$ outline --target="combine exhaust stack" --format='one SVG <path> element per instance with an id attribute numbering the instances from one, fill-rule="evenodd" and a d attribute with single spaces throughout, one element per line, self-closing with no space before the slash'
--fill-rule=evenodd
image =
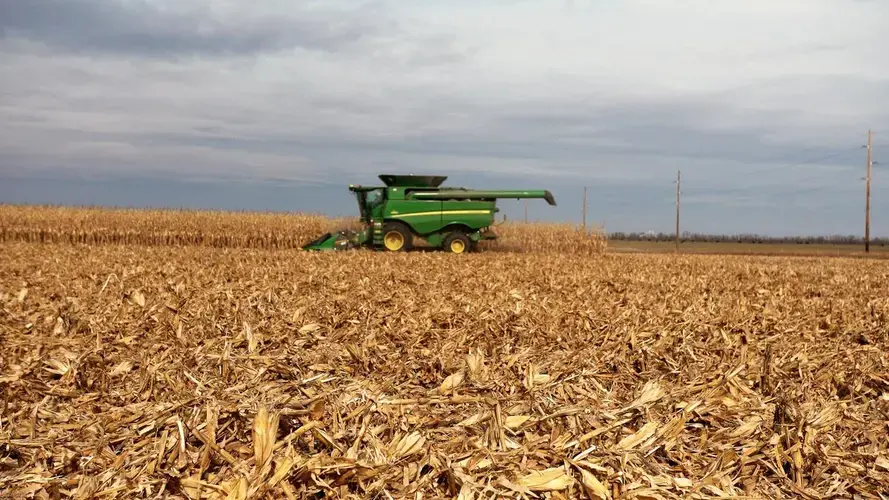
<path id="1" fill-rule="evenodd" d="M 549 190 L 476 190 L 459 187 L 441 187 L 447 176 L 379 175 L 385 186 L 348 186 L 357 198 L 363 228 L 358 231 L 342 231 L 326 234 L 302 247 L 307 250 L 340 250 L 364 247 L 394 251 L 410 250 L 416 240 L 422 240 L 431 246 L 460 254 L 477 249 L 478 242 L 497 238 L 490 228 L 493 224 L 495 215 L 499 210 L 496 206 L 497 199 L 544 199 L 551 207 L 557 204 Z"/>

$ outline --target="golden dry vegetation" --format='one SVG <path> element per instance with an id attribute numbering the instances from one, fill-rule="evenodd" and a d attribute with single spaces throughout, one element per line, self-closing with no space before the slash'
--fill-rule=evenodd
<path id="1" fill-rule="evenodd" d="M 310 253 L 291 250 L 162 246 L 41 244 L 13 241 L 0 244 L 0 392 L 0 498 L 302 498 L 319 495 L 341 498 L 477 498 L 535 496 L 558 498 L 878 498 L 889 486 L 889 267 L 881 260 L 649 255 L 598 255 L 495 251 L 457 256 L 439 252 L 398 254 L 376 252 Z"/>
<path id="2" fill-rule="evenodd" d="M 358 218 L 331 218 L 313 214 L 176 210 L 110 209 L 96 207 L 32 206 L 0 205 L 0 242 L 18 242 L 133 245 L 156 246 L 198 246 L 224 248 L 296 249 L 328 231 L 343 229 L 358 229 Z M 484 243 L 484 248 L 494 251 L 503 250 L 514 252 L 597 254 L 605 251 L 606 241 L 601 232 L 596 230 L 583 231 L 570 224 L 510 223 L 496 226 L 499 241 Z"/>
<path id="3" fill-rule="evenodd" d="M 600 228 L 591 228 L 586 231 L 577 226 L 569 224 L 507 222 L 493 228 L 498 237 L 497 240 L 482 243 L 482 249 L 489 251 L 505 251 L 513 253 L 557 254 L 561 255 L 568 254 L 580 256 L 597 256 L 605 252 L 607 248 L 607 240 Z"/>
<path id="4" fill-rule="evenodd" d="M 277 249 L 299 248 L 310 236 L 323 233 L 333 228 L 335 221 L 316 215 L 269 213 L 175 210 L 106 209 L 97 207 L 1 206 L 0 211 L 0 243 L 17 241 L 49 243 L 161 245 L 264 248 Z"/>

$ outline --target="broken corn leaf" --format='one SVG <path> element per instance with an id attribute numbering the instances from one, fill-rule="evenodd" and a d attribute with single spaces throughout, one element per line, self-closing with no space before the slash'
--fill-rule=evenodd
<path id="1" fill-rule="evenodd" d="M 484 359 L 483 354 L 479 351 L 473 353 L 469 353 L 466 358 L 466 362 L 468 369 L 470 378 L 474 380 L 480 376 L 483 367 Z"/>
<path id="2" fill-rule="evenodd" d="M 475 425 L 486 419 L 490 415 L 486 412 L 482 412 L 471 416 L 458 423 L 457 426 L 466 427 Z"/>
<path id="3" fill-rule="evenodd" d="M 657 426 L 656 422 L 649 422 L 632 435 L 627 436 L 620 441 L 617 446 L 618 449 L 628 450 L 636 447 L 654 436 Z"/>
<path id="4" fill-rule="evenodd" d="M 131 361 L 126 360 L 116 365 L 110 372 L 110 376 L 115 377 L 127 373 L 132 370 L 133 364 Z"/>
<path id="5" fill-rule="evenodd" d="M 529 420 L 532 417 L 528 415 L 517 415 L 513 416 L 508 416 L 505 420 L 504 424 L 506 428 L 512 429 L 516 429 Z"/>
<path id="6" fill-rule="evenodd" d="M 131 298 L 133 301 L 135 303 L 141 307 L 145 307 L 146 301 L 145 296 L 138 289 L 131 294 Z"/>
<path id="7" fill-rule="evenodd" d="M 457 388 L 462 385 L 464 378 L 464 374 L 463 370 L 459 370 L 445 378 L 445 379 L 439 388 L 439 393 L 449 393 L 453 391 Z"/>
<path id="8" fill-rule="evenodd" d="M 320 330 L 320 325 L 316 323 L 313 323 L 305 325 L 298 330 L 298 333 L 303 334 L 308 334 Z"/>
<path id="9" fill-rule="evenodd" d="M 390 459 L 397 460 L 420 452 L 424 449 L 425 441 L 425 437 L 418 432 L 414 432 L 392 443 L 389 448 Z"/>
<path id="10" fill-rule="evenodd" d="M 248 497 L 248 484 L 245 478 L 242 477 L 237 479 L 234 483 L 230 485 L 226 485 L 226 490 L 230 492 L 226 498 L 228 500 L 246 500 Z"/>
<path id="11" fill-rule="evenodd" d="M 753 416 L 745 421 L 742 425 L 738 427 L 731 432 L 731 436 L 735 438 L 739 438 L 748 436 L 753 433 L 762 421 L 761 417 L 757 416 Z"/>
<path id="12" fill-rule="evenodd" d="M 493 461 L 486 457 L 480 458 L 468 457 L 456 463 L 459 466 L 470 471 L 481 470 L 488 468 L 493 465 Z"/>
<path id="13" fill-rule="evenodd" d="M 597 498 L 603 500 L 608 498 L 609 492 L 607 487 L 601 482 L 589 471 L 582 468 L 578 468 L 581 474 L 581 480 L 584 487 L 588 493 L 592 498 Z"/>
<path id="14" fill-rule="evenodd" d="M 268 410 L 264 407 L 260 407 L 254 420 L 254 425 L 253 429 L 254 435 L 254 456 L 257 468 L 263 467 L 270 457 L 275 444 L 278 427 L 278 416 L 269 414 Z"/>
<path id="15" fill-rule="evenodd" d="M 687 489 L 693 487 L 692 481 L 686 478 L 682 477 L 674 477 L 672 480 L 675 486 L 679 488 Z"/>
<path id="16" fill-rule="evenodd" d="M 243 326 L 244 335 L 247 340 L 248 344 L 248 353 L 254 353 L 258 345 L 258 338 L 254 335 L 252 327 L 250 326 L 248 322 L 244 321 Z"/>
<path id="17" fill-rule="evenodd" d="M 294 465 L 294 461 L 291 457 L 286 457 L 276 463 L 276 469 L 274 475 L 269 479 L 268 484 L 271 486 L 275 486 L 288 476 Z"/>
<path id="18" fill-rule="evenodd" d="M 519 479 L 518 484 L 532 491 L 558 491 L 566 489 L 574 483 L 574 479 L 566 473 L 563 468 L 557 467 L 533 472 Z"/>
<path id="19" fill-rule="evenodd" d="M 50 367 L 44 369 L 48 372 L 63 376 L 70 371 L 71 367 L 67 364 L 61 361 L 55 360 L 51 360 L 43 362 Z"/>
<path id="20" fill-rule="evenodd" d="M 643 387 L 641 394 L 627 407 L 621 411 L 626 411 L 647 405 L 657 401 L 664 397 L 665 393 L 658 383 L 657 381 L 648 381 Z"/>
<path id="21" fill-rule="evenodd" d="M 463 483 L 456 500 L 474 500 L 475 496 L 473 491 L 468 483 Z"/>

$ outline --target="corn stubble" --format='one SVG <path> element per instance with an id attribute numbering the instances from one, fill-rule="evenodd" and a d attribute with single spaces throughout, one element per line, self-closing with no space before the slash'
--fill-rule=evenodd
<path id="1" fill-rule="evenodd" d="M 341 498 L 738 498 L 878 498 L 889 486 L 889 326 L 889 268 L 877 262 L 857 260 L 655 255 L 589 256 L 501 250 L 478 254 L 305 253 L 288 250 L 218 249 L 205 247 L 44 245 L 17 242 L 0 244 L 5 259 L 0 264 L 0 389 L 0 498 L 303 498 L 319 494 Z"/>

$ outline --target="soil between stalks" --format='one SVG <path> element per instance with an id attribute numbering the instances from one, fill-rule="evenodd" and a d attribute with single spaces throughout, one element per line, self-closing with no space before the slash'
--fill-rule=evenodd
<path id="1" fill-rule="evenodd" d="M 765 498 L 875 497 L 889 486 L 889 328 L 889 267 L 861 260 L 649 255 L 629 255 L 588 258 L 497 252 L 467 255 L 371 253 L 329 254 L 237 249 L 5 244 L 0 265 L 0 390 L 0 496 L 36 498 L 229 497 L 303 497 L 317 493 L 356 498 L 531 496 L 613 498 L 708 498 L 726 495 Z"/>

